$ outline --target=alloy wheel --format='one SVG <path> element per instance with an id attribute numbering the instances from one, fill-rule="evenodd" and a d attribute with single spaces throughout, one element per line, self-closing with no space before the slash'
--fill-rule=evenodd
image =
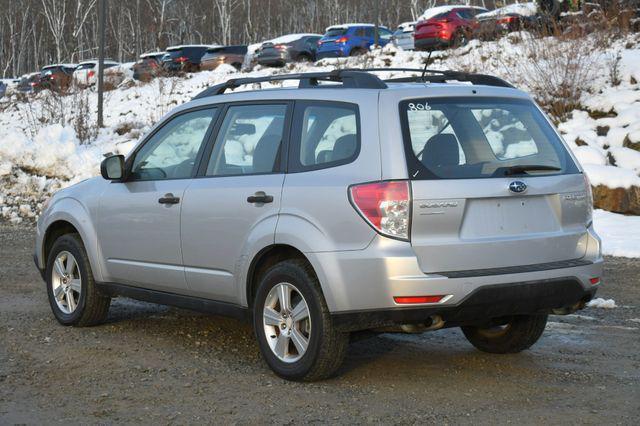
<path id="1" fill-rule="evenodd" d="M 295 286 L 289 283 L 284 282 L 275 285 L 269 292 L 266 298 L 263 310 L 263 324 L 267 343 L 276 357 L 281 361 L 291 363 L 298 361 L 306 352 L 310 341 L 311 323 L 308 304 L 303 296 Z"/>
<path id="2" fill-rule="evenodd" d="M 53 294 L 54 298 L 59 309 L 66 314 L 72 314 L 76 309 L 80 300 L 81 288 L 81 278 L 78 264 L 74 256 L 69 251 L 61 251 L 57 256 L 53 265 L 51 281 Z"/>

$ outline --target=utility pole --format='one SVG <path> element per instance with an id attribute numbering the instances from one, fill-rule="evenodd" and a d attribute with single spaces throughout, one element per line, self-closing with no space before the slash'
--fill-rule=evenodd
<path id="1" fill-rule="evenodd" d="M 98 0 L 98 24 L 99 28 L 98 65 L 97 87 L 98 93 L 97 118 L 97 124 L 99 128 L 104 127 L 103 114 L 103 97 L 104 65 L 105 32 L 107 7 L 106 0 Z"/>
<path id="2" fill-rule="evenodd" d="M 380 1 L 379 0 L 375 0 L 374 2 L 375 6 L 375 11 L 374 9 L 375 17 L 375 25 L 374 44 L 377 49 L 379 46 L 379 5 Z"/>

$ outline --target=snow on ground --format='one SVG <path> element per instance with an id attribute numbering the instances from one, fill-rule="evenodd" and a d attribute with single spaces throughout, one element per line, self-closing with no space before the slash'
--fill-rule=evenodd
<path id="1" fill-rule="evenodd" d="M 61 98 L 44 92 L 27 98 L 14 96 L 0 99 L 0 218 L 16 223 L 36 217 L 45 199 L 54 191 L 99 173 L 99 163 L 107 152 L 126 154 L 151 126 L 174 107 L 187 101 L 206 87 L 238 76 L 260 76 L 286 72 L 325 71 L 341 67 L 423 67 L 428 53 L 405 51 L 389 45 L 358 58 L 324 59 L 314 64 L 292 64 L 283 69 L 244 65 L 252 70 L 239 73 L 229 66 L 221 66 L 216 70 L 179 77 L 161 78 L 145 83 L 127 79 L 117 88 L 105 94 L 105 128 L 90 136 L 91 142 L 86 144 L 81 133 L 82 123 L 95 123 L 97 96 L 93 88 Z M 594 34 L 574 41 L 560 42 L 554 38 L 535 39 L 527 32 L 511 34 L 495 42 L 471 41 L 467 46 L 454 50 L 433 52 L 429 67 L 435 69 L 455 69 L 498 75 L 530 93 L 550 113 L 555 102 L 565 96 L 576 96 L 576 108 L 561 117 L 552 117 L 594 185 L 600 184 L 612 187 L 640 186 L 640 153 L 629 146 L 640 141 L 640 36 L 632 35 L 603 44 L 603 48 L 590 47 L 598 40 Z M 640 217 L 629 217 L 602 211 L 594 211 L 595 228 L 603 238 L 604 254 L 640 258 Z M 576 75 L 562 77 L 558 56 L 569 62 L 563 66 L 573 67 Z M 296 85 L 295 80 L 273 84 L 262 84 L 261 88 Z M 557 88 L 571 86 L 572 80 L 580 80 L 567 94 L 556 92 Z M 381 78 L 398 77 L 400 73 L 388 71 L 379 74 Z M 236 90 L 252 90 L 249 85 Z M 571 62 L 576 56 L 581 62 Z"/>
<path id="2" fill-rule="evenodd" d="M 597 234 L 602 238 L 603 254 L 614 256 L 634 258 L 640 257 L 640 216 L 627 216 L 609 212 L 602 210 L 594 210 L 593 215 L 594 227 Z"/>
<path id="3" fill-rule="evenodd" d="M 612 309 L 617 307 L 614 300 L 610 299 L 597 298 L 592 300 L 587 303 L 587 307 L 597 308 L 608 309 Z"/>

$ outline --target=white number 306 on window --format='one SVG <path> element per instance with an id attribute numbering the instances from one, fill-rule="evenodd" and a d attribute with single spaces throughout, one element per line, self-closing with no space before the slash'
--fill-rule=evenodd
<path id="1" fill-rule="evenodd" d="M 422 103 L 408 103 L 408 109 L 411 111 L 426 111 L 431 110 L 431 109 L 430 105 L 426 102 Z"/>

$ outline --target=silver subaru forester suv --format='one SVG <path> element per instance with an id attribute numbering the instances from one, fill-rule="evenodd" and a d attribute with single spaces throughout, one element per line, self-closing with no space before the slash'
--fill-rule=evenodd
<path id="1" fill-rule="evenodd" d="M 343 360 L 351 333 L 363 331 L 412 333 L 457 326 L 477 349 L 494 353 L 514 353 L 528 348 L 540 338 L 549 314 L 567 314 L 583 307 L 595 294 L 602 274 L 601 243 L 593 228 L 590 185 L 571 152 L 530 97 L 497 77 L 448 71 L 383 69 L 414 74 L 383 81 L 371 70 L 346 70 L 237 79 L 209 88 L 162 119 L 126 158 L 118 154 L 104 159 L 99 176 L 60 191 L 51 198 L 38 221 L 35 261 L 43 276 L 54 315 L 63 325 L 88 326 L 105 320 L 112 296 L 122 296 L 252 320 L 263 359 L 278 376 L 294 380 L 317 380 L 335 373 Z M 226 92 L 244 85 L 283 80 L 299 80 L 298 87 Z"/>

